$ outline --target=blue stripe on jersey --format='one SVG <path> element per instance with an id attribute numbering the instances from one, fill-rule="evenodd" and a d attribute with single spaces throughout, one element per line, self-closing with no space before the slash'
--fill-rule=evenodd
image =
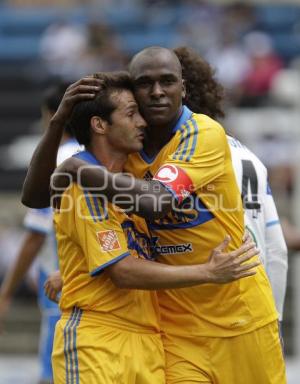
<path id="1" fill-rule="evenodd" d="M 93 219 L 94 223 L 95 222 L 97 221 L 93 210 L 90 198 L 87 191 L 85 189 L 84 193 L 86 201 L 90 214 Z"/>
<path id="2" fill-rule="evenodd" d="M 198 126 L 194 118 L 191 118 L 191 121 L 194 128 L 194 132 L 193 137 L 192 147 L 189 154 L 186 159 L 186 161 L 190 161 L 193 156 L 195 152 L 196 146 L 199 130 Z"/>
<path id="3" fill-rule="evenodd" d="M 130 252 L 128 251 L 115 258 L 104 264 L 96 268 L 92 271 L 90 273 L 91 276 L 94 277 L 101 273 L 104 269 L 113 264 L 117 262 L 130 255 Z"/>
<path id="4" fill-rule="evenodd" d="M 179 128 L 179 129 L 181 133 L 181 139 L 178 147 L 177 148 L 177 149 L 174 155 L 173 154 L 173 158 L 175 161 L 178 157 L 182 149 L 185 142 L 185 132 L 187 127 L 185 126 L 187 125 L 183 125 L 183 126 Z"/>
<path id="5" fill-rule="evenodd" d="M 100 199 L 93 195 L 93 200 L 95 208 L 97 213 L 97 217 L 96 217 L 100 222 L 106 219 L 108 219 L 108 213 L 105 205 L 105 201 Z M 101 206 L 101 210 L 100 212 L 100 208 Z"/>
<path id="6" fill-rule="evenodd" d="M 179 158 L 179 160 L 183 160 L 185 155 L 186 155 L 190 140 L 191 136 L 191 128 L 189 124 L 187 123 L 185 124 L 186 130 L 186 135 L 184 141 L 185 141 L 184 148 Z"/>
<path id="7" fill-rule="evenodd" d="M 157 155 L 155 155 L 151 157 L 146 154 L 143 149 L 139 152 L 139 153 L 142 158 L 147 164 L 151 164 L 156 158 Z"/>
<path id="8" fill-rule="evenodd" d="M 272 220 L 274 221 L 270 221 L 266 223 L 266 226 L 267 228 L 281 223 L 280 222 L 279 220 Z"/>
<path id="9" fill-rule="evenodd" d="M 75 368 L 75 372 L 76 384 L 79 384 L 79 366 L 78 362 L 77 343 L 77 328 L 79 325 L 81 318 L 83 312 L 82 309 L 79 309 L 79 315 L 77 318 L 75 326 L 73 332 L 73 349 L 75 356 L 74 362 Z"/>
<path id="10" fill-rule="evenodd" d="M 174 127 L 173 128 L 172 132 L 174 133 L 181 128 L 181 126 L 185 124 L 187 120 L 189 120 L 191 117 L 193 113 L 187 106 L 183 106 L 181 114 Z"/>
<path id="11" fill-rule="evenodd" d="M 74 316 L 76 311 L 76 308 L 73 308 L 70 318 L 68 320 L 64 329 L 64 354 L 65 358 L 66 378 L 66 384 L 69 384 L 69 375 L 70 371 L 69 366 L 69 329 L 74 320 Z"/>
<path id="12" fill-rule="evenodd" d="M 80 319 L 82 314 L 82 310 L 76 307 L 75 308 L 72 321 L 69 326 L 67 333 L 68 338 L 67 343 L 67 352 L 69 356 L 70 365 L 69 366 L 69 372 L 68 376 L 70 379 L 70 384 L 74 384 L 74 375 L 76 380 L 76 384 L 79 382 L 77 381 L 76 360 L 78 365 L 77 349 L 76 344 L 76 329 L 79 324 Z M 73 337 L 73 344 L 72 341 L 72 335 Z M 74 370 L 74 366 L 75 364 L 75 368 Z"/>

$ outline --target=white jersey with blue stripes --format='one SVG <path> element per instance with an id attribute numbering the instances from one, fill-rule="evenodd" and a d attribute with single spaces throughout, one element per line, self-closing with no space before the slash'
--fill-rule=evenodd
<path id="1" fill-rule="evenodd" d="M 260 251 L 260 256 L 265 268 L 271 283 L 276 304 L 281 319 L 282 317 L 283 307 L 286 288 L 287 270 L 287 249 L 279 219 L 277 211 L 268 181 L 268 173 L 266 168 L 260 160 L 246 147 L 234 138 L 227 136 L 231 151 L 233 167 L 236 175 L 237 182 L 241 192 L 245 213 L 245 224 L 253 236 Z"/>

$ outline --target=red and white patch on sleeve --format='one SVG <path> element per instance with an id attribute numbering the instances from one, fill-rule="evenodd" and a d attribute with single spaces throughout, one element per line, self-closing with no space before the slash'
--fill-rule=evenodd
<path id="1" fill-rule="evenodd" d="M 164 184 L 175 194 L 178 201 L 180 203 L 187 197 L 190 195 L 193 190 L 193 184 L 191 179 L 185 171 L 179 167 L 171 164 L 165 164 L 159 169 L 153 178 L 153 180 L 157 180 Z"/>
<path id="2" fill-rule="evenodd" d="M 107 231 L 103 231 L 97 232 L 97 237 L 99 242 L 101 246 L 102 251 L 106 252 L 121 249 L 121 248 L 116 231 L 112 230 L 105 230 Z"/>

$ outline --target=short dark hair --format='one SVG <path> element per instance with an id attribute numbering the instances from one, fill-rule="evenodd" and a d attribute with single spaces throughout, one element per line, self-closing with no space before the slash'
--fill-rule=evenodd
<path id="1" fill-rule="evenodd" d="M 111 114 L 117 107 L 117 106 L 110 97 L 114 91 L 129 90 L 133 92 L 133 86 L 131 78 L 128 72 L 124 71 L 120 71 L 116 72 L 110 72 L 104 73 L 102 72 L 96 73 L 92 76 L 102 81 L 100 90 L 93 99 L 78 102 L 74 107 L 70 118 L 68 124 L 77 140 L 80 144 L 87 145 L 90 143 L 91 138 L 90 121 L 93 116 L 98 116 L 111 123 Z"/>
<path id="2" fill-rule="evenodd" d="M 43 95 L 42 98 L 42 106 L 46 107 L 53 115 L 57 110 L 60 104 L 66 90 L 70 84 L 71 83 L 61 82 L 57 82 L 57 83 L 50 86 L 45 90 Z M 74 136 L 69 126 L 67 124 L 64 128 L 65 132 L 69 134 L 70 136 Z"/>

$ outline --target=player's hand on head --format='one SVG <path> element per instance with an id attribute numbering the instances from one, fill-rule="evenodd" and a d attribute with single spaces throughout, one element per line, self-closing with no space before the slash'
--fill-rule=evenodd
<path id="1" fill-rule="evenodd" d="M 228 252 L 227 249 L 231 239 L 227 235 L 222 243 L 212 251 L 208 264 L 208 267 L 211 283 L 228 283 L 246 277 L 252 276 L 256 273 L 256 269 L 260 264 L 257 258 L 253 261 L 249 261 L 254 257 L 259 255 L 259 251 L 256 247 L 252 239 L 247 238 L 246 242 L 243 243 L 241 247 L 234 251 Z"/>
<path id="2" fill-rule="evenodd" d="M 93 99 L 101 87 L 101 80 L 98 79 L 91 76 L 87 76 L 79 80 L 72 84 L 67 88 L 62 100 L 53 118 L 54 119 L 65 123 L 69 117 L 75 104 L 80 101 Z"/>
<path id="3" fill-rule="evenodd" d="M 45 294 L 51 301 L 58 302 L 58 296 L 62 289 L 63 283 L 61 276 L 60 271 L 56 271 L 50 275 L 46 281 L 44 285 L 44 290 Z"/>

